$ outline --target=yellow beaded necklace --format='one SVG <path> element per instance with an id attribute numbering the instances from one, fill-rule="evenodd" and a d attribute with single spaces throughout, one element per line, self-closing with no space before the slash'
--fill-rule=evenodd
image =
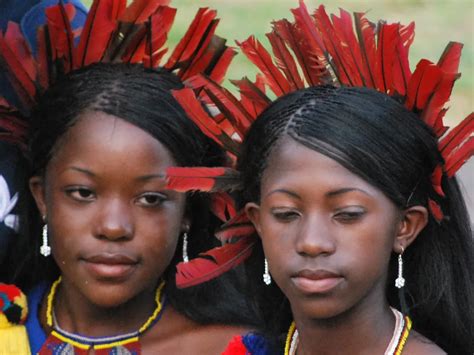
<path id="1" fill-rule="evenodd" d="M 156 307 L 151 315 L 138 330 L 129 333 L 106 337 L 89 337 L 69 332 L 60 328 L 55 318 L 53 307 L 53 303 L 57 288 L 61 281 L 61 277 L 53 283 L 47 297 L 46 320 L 47 325 L 53 329 L 39 352 L 40 355 L 53 353 L 53 350 L 61 350 L 73 354 L 79 354 L 90 349 L 94 349 L 95 353 L 97 354 L 106 349 L 108 354 L 114 348 L 118 351 L 122 350 L 134 351 L 136 354 L 140 352 L 139 336 L 148 330 L 155 323 L 160 319 L 163 312 L 165 303 L 162 294 L 165 282 L 161 282 L 156 291 L 155 299 Z"/>

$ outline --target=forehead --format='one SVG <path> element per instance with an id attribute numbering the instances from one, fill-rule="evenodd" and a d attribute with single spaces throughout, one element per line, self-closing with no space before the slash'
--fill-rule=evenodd
<path id="1" fill-rule="evenodd" d="M 83 114 L 79 117 L 75 125 L 70 128 L 59 141 L 53 155 L 50 164 L 79 162 L 77 163 L 90 163 L 97 166 L 111 164 L 111 159 L 125 170 L 140 164 L 145 165 L 176 165 L 175 161 L 167 148 L 147 132 L 136 126 L 118 117 L 98 111 L 92 111 Z"/>
<path id="2" fill-rule="evenodd" d="M 289 137 L 283 137 L 275 148 L 271 153 L 269 157 L 267 166 L 263 174 L 261 186 L 262 190 L 279 186 L 308 186 L 314 188 L 323 188 L 332 189 L 348 187 L 361 188 L 365 190 L 374 192 L 378 191 L 375 187 L 334 160 L 316 151 L 305 146 Z"/>

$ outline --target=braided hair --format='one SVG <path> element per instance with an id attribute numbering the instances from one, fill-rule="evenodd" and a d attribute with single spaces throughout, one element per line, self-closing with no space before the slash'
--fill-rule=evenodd
<path id="1" fill-rule="evenodd" d="M 407 110 L 403 105 L 387 95 L 365 88 L 318 86 L 297 91 L 280 98 L 264 111 L 252 126 L 244 142 L 238 168 L 242 175 L 243 191 L 240 202 L 241 207 L 248 202 L 260 202 L 260 184 L 270 156 L 284 137 L 288 137 L 309 148 L 327 156 L 379 189 L 400 209 L 415 205 L 428 206 L 428 199 L 436 196 L 430 178 L 435 167 L 444 162 L 438 150 L 436 137 L 427 125 L 415 114 Z M 436 343 L 449 353 L 463 354 L 473 352 L 474 317 L 473 243 L 467 210 L 455 178 L 443 178 L 443 186 L 446 196 L 440 203 L 447 217 L 439 224 L 431 215 L 427 225 L 404 254 L 408 310 L 416 330 Z M 262 296 L 273 310 L 264 307 L 262 311 L 267 318 L 275 313 L 274 308 L 280 309 L 279 319 L 271 321 L 278 327 L 269 331 L 286 332 L 291 316 L 288 303 L 276 288 L 264 290 Z M 401 308 L 398 292 L 391 283 L 386 288 L 387 299 L 392 306 Z M 396 278 L 396 255 L 392 253 L 388 276 L 389 281 Z M 252 261 L 248 264 L 253 268 L 263 267 L 261 249 L 255 252 L 259 262 Z M 251 273 L 260 275 L 263 270 Z"/>

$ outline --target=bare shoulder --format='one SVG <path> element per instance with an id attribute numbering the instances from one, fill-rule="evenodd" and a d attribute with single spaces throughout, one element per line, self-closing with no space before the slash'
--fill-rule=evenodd
<path id="1" fill-rule="evenodd" d="M 159 322 L 143 337 L 142 346 L 142 354 L 187 354 L 206 355 L 221 354 L 226 348 L 233 337 L 248 333 L 252 330 L 248 327 L 218 324 L 211 324 L 205 325 L 197 323 L 182 315 L 169 307 Z"/>
<path id="2" fill-rule="evenodd" d="M 408 339 L 405 347 L 403 353 L 409 355 L 436 355 L 447 354 L 440 347 L 433 342 L 422 335 L 415 331 L 412 331 Z"/>

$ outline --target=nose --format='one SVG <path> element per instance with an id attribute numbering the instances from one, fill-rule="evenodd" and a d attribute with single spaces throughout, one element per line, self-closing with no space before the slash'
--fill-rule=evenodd
<path id="1" fill-rule="evenodd" d="M 99 211 L 96 216 L 95 236 L 100 239 L 117 240 L 130 240 L 133 236 L 133 221 L 131 208 L 127 201 L 122 201 L 119 199 L 109 199 L 103 202 Z"/>
<path id="2" fill-rule="evenodd" d="M 330 221 L 325 220 L 324 216 L 320 216 L 312 215 L 305 218 L 302 222 L 300 230 L 296 239 L 296 250 L 299 255 L 306 256 L 315 257 L 319 255 L 329 255 L 334 253 L 336 249 L 336 242 L 332 235 L 330 225 L 329 226 Z"/>

